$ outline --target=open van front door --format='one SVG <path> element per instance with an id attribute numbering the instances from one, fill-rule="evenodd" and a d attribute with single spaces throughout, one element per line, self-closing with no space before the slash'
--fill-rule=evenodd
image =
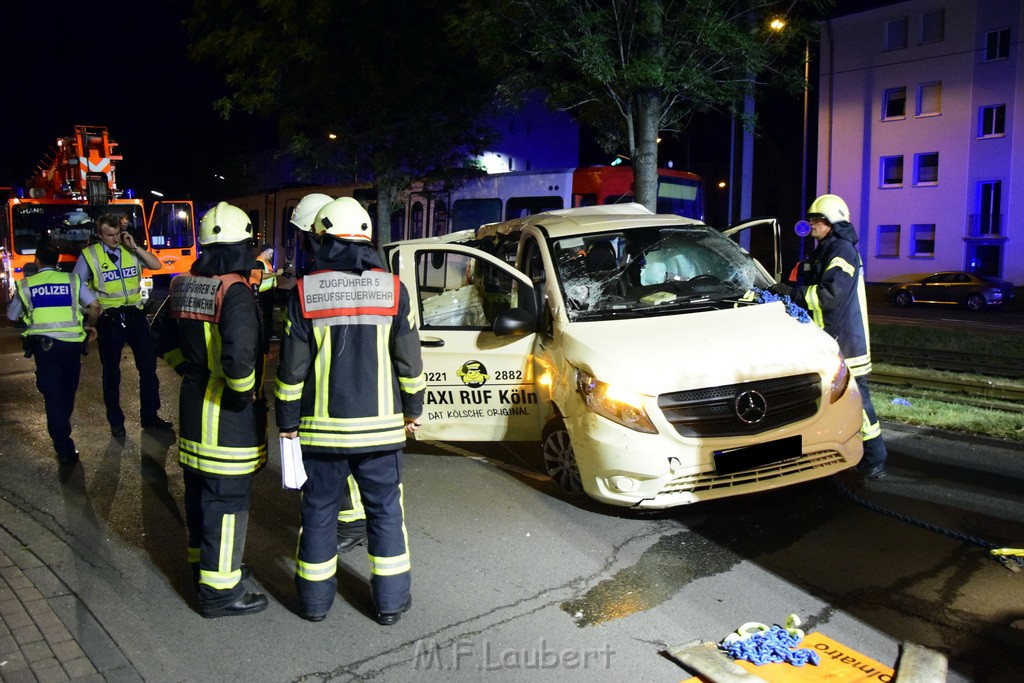
<path id="1" fill-rule="evenodd" d="M 782 274 L 781 233 L 780 224 L 776 218 L 759 218 L 745 221 L 723 230 L 722 234 L 739 242 L 739 234 L 751 229 L 749 253 L 764 267 L 771 266 L 769 271 L 778 283 Z"/>
<path id="2" fill-rule="evenodd" d="M 536 335 L 533 325 L 517 334 L 496 334 L 493 323 L 521 305 L 528 310 L 514 312 L 532 321 L 536 313 L 528 309 L 534 300 L 529 278 L 491 254 L 464 245 L 420 242 L 389 245 L 388 266 L 399 275 L 409 292 L 418 321 L 427 386 L 422 427 L 416 433 L 417 440 L 466 441 L 539 441 L 546 407 L 540 404 L 534 381 L 533 351 Z"/>

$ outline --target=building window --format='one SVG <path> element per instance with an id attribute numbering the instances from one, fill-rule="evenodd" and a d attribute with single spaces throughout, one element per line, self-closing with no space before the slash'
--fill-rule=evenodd
<path id="1" fill-rule="evenodd" d="M 1010 35 L 1010 28 L 986 32 L 985 54 L 984 61 L 992 61 L 996 60 L 1007 59 L 1009 55 Z"/>
<path id="2" fill-rule="evenodd" d="M 907 44 L 908 22 L 907 16 L 901 18 L 892 20 L 885 22 L 885 50 L 893 50 L 906 48 Z"/>
<path id="3" fill-rule="evenodd" d="M 876 256 L 880 258 L 899 258 L 900 225 L 896 224 L 883 224 L 878 226 L 878 238 L 877 243 Z"/>
<path id="4" fill-rule="evenodd" d="M 880 185 L 883 187 L 901 187 L 903 184 L 903 155 L 882 157 L 880 167 Z"/>
<path id="5" fill-rule="evenodd" d="M 906 111 L 906 87 L 885 89 L 883 103 L 883 120 L 898 119 L 904 119 Z"/>
<path id="6" fill-rule="evenodd" d="M 920 43 L 930 43 L 942 41 L 944 38 L 944 9 L 937 10 L 923 13 L 921 20 L 921 34 Z"/>
<path id="7" fill-rule="evenodd" d="M 918 257 L 933 257 L 935 250 L 935 224 L 912 224 L 911 256 Z"/>
<path id="8" fill-rule="evenodd" d="M 982 236 L 999 235 L 1001 231 L 1001 181 L 987 181 L 979 183 L 978 191 L 978 213 L 973 221 L 971 236 Z"/>
<path id="9" fill-rule="evenodd" d="M 915 154 L 915 170 L 914 185 L 936 185 L 938 182 L 938 170 L 939 156 L 937 152 L 931 153 Z"/>
<path id="10" fill-rule="evenodd" d="M 992 105 L 990 106 L 984 106 L 979 109 L 979 137 L 1000 137 L 1005 135 L 1005 105 Z"/>
<path id="11" fill-rule="evenodd" d="M 917 116 L 931 116 L 941 114 L 941 82 L 923 84 L 919 87 L 918 96 L 917 108 L 916 112 Z"/>

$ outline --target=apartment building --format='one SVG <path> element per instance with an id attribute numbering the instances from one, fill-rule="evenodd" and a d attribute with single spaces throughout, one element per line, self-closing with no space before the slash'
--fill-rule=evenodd
<path id="1" fill-rule="evenodd" d="M 996 276 L 1024 284 L 1024 137 L 1013 135 L 1017 112 L 1024 111 L 1021 64 L 1022 0 L 910 0 L 833 18 L 821 23 L 818 123 L 817 191 L 841 195 L 850 206 L 868 282 L 894 281 L 907 274 L 943 270 L 963 270 Z"/>

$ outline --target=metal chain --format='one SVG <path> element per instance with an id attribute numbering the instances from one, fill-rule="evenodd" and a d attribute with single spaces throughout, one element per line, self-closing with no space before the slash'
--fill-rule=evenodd
<path id="1" fill-rule="evenodd" d="M 851 490 L 838 475 L 832 478 L 841 494 L 859 505 L 912 525 L 944 535 L 985 549 L 1002 564 L 1013 571 L 1020 571 L 1024 566 L 1024 558 L 1014 549 L 1007 549 L 980 538 L 932 524 L 886 508 L 866 500 Z M 1002 550 L 1007 552 L 992 552 Z"/>

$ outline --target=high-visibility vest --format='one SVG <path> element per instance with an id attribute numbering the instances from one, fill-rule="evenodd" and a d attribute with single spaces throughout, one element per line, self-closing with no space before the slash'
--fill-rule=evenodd
<path id="1" fill-rule="evenodd" d="M 64 341 L 77 342 L 83 341 L 86 336 L 79 304 L 81 281 L 77 275 L 62 272 L 52 269 L 46 269 L 17 282 L 17 293 L 21 301 L 24 312 L 23 316 L 28 327 L 22 336 L 45 336 Z"/>
<path id="2" fill-rule="evenodd" d="M 256 258 L 261 263 L 264 273 L 271 273 L 271 277 L 265 277 L 261 279 L 258 289 L 259 292 L 263 292 L 268 291 L 276 286 L 276 274 L 274 270 L 273 265 L 261 257 Z"/>
<path id="3" fill-rule="evenodd" d="M 141 293 L 141 267 L 139 262 L 131 251 L 119 244 L 119 256 L 117 265 L 112 261 L 102 243 L 97 243 L 84 248 L 80 256 L 85 259 L 90 269 L 89 285 L 96 292 L 103 310 L 125 306 L 139 306 L 142 300 Z"/>

